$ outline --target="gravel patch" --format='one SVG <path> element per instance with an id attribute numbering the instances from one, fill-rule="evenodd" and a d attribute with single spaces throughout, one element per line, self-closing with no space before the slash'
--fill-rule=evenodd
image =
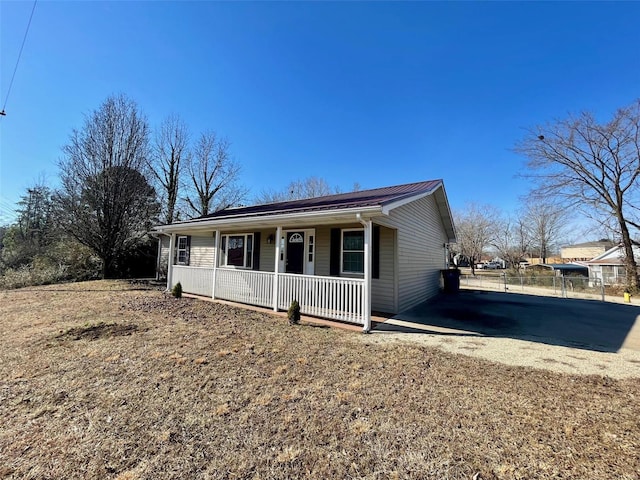
<path id="1" fill-rule="evenodd" d="M 479 358 L 507 365 L 529 367 L 555 372 L 584 375 L 600 375 L 618 379 L 633 378 L 640 378 L 640 351 L 623 348 L 616 352 L 604 352 L 546 344 L 543 339 L 534 341 L 486 336 L 448 329 L 442 329 L 442 333 L 401 333 L 374 330 L 371 335 L 363 337 L 367 342 L 379 344 L 390 343 L 410 343 L 439 348 L 445 352 Z M 406 322 L 391 320 L 386 323 L 391 322 L 400 326 L 417 326 Z"/>

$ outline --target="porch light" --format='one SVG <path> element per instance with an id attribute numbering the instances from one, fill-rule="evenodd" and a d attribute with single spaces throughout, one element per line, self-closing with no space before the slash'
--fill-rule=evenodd
<path id="1" fill-rule="evenodd" d="M 274 236 L 275 235 L 271 234 L 267 237 L 267 242 L 268 244 L 272 244 L 274 240 Z"/>

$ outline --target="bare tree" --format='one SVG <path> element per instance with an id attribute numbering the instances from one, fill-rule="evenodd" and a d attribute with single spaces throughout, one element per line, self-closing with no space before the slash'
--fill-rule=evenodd
<path id="1" fill-rule="evenodd" d="M 631 105 L 618 110 L 608 122 L 600 123 L 588 112 L 531 129 L 522 141 L 516 145 L 516 150 L 528 159 L 527 166 L 530 172 L 524 175 L 537 183 L 533 192 L 538 198 L 555 199 L 565 208 L 581 211 L 589 217 L 597 219 L 604 224 L 615 218 L 614 232 L 623 245 L 625 259 L 627 288 L 636 291 L 639 285 L 637 266 L 633 251 L 631 229 L 640 229 L 640 198 L 638 184 L 640 173 L 640 99 Z"/>
<path id="2" fill-rule="evenodd" d="M 159 210 L 155 191 L 149 184 L 143 173 L 148 162 L 148 124 L 135 103 L 121 95 L 107 98 L 100 108 L 85 117 L 84 126 L 79 130 L 73 130 L 69 143 L 63 147 L 64 157 L 59 163 L 62 186 L 57 197 L 58 211 L 57 215 L 64 230 L 82 244 L 88 247 L 103 261 L 103 277 L 111 277 L 119 273 L 119 262 L 142 244 Z"/>
<path id="3" fill-rule="evenodd" d="M 176 218 L 176 210 L 185 162 L 189 154 L 188 149 L 189 133 L 186 124 L 176 115 L 170 115 L 162 122 L 158 131 L 156 132 L 151 160 L 151 169 L 160 193 L 163 207 L 163 222 L 170 225 Z"/>
<path id="4" fill-rule="evenodd" d="M 525 224 L 529 233 L 531 249 L 535 249 L 542 263 L 546 263 L 549 254 L 557 249 L 567 230 L 568 224 L 568 210 L 567 210 L 548 200 L 543 200 L 532 198 L 527 202 L 523 216 Z"/>
<path id="5" fill-rule="evenodd" d="M 317 197 L 340 193 L 339 187 L 331 187 L 325 179 L 315 176 L 311 176 L 304 179 L 291 181 L 282 191 L 270 190 L 264 190 L 253 200 L 257 203 L 268 203 Z M 354 187 L 359 186 L 358 184 L 354 184 Z"/>
<path id="6" fill-rule="evenodd" d="M 517 214 L 515 218 L 507 218 L 496 222 L 492 244 L 502 258 L 518 272 L 520 269 L 520 263 L 529 249 L 531 240 L 530 229 L 524 218 Z"/>
<path id="7" fill-rule="evenodd" d="M 185 200 L 195 216 L 203 216 L 239 203 L 246 194 L 245 190 L 238 185 L 240 166 L 231 157 L 229 151 L 230 143 L 225 139 L 219 138 L 215 132 L 202 133 L 196 143 L 191 156 L 188 167 L 190 182 L 190 191 Z"/>
<path id="8" fill-rule="evenodd" d="M 496 224 L 500 219 L 500 215 L 497 209 L 490 205 L 486 205 L 468 204 L 463 211 L 456 212 L 455 217 L 455 221 L 457 236 L 457 248 L 460 254 L 468 258 L 472 269 L 472 274 L 475 274 L 475 265 L 476 261 L 480 260 L 485 249 L 491 245 L 495 236 Z"/>

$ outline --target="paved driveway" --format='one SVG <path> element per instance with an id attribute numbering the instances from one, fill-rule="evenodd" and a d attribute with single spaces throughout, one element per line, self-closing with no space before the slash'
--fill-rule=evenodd
<path id="1" fill-rule="evenodd" d="M 640 306 L 619 304 L 590 300 L 566 299 L 506 293 L 466 290 L 462 290 L 457 294 L 443 295 L 400 314 L 375 327 L 376 331 L 435 333 L 458 336 L 483 336 L 519 339 L 555 345 L 605 352 L 616 352 L 622 348 L 640 351 Z"/>

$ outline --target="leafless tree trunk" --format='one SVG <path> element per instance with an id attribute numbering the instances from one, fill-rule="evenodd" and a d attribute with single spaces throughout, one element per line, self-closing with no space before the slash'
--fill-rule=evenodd
<path id="1" fill-rule="evenodd" d="M 538 250 L 541 262 L 546 264 L 548 255 L 555 249 L 567 230 L 569 221 L 568 216 L 568 211 L 553 203 L 554 202 L 537 200 L 534 198 L 528 201 L 523 215 L 525 224 L 529 232 L 530 242 L 532 247 Z"/>
<path id="2" fill-rule="evenodd" d="M 468 204 L 463 211 L 456 213 L 455 220 L 457 235 L 457 247 L 460 253 L 469 259 L 472 270 L 472 274 L 475 274 L 475 267 L 476 261 L 480 260 L 486 247 L 490 246 L 495 238 L 496 224 L 500 219 L 500 215 L 495 207 L 488 205 L 484 205 Z"/>
<path id="3" fill-rule="evenodd" d="M 538 198 L 555 199 L 565 208 L 575 211 L 581 211 L 592 218 L 597 218 L 605 225 L 611 218 L 615 219 L 615 232 L 621 240 L 625 255 L 626 277 L 627 288 L 637 291 L 639 285 L 637 266 L 633 251 L 631 229 L 640 229 L 640 208 L 638 182 L 640 174 L 640 99 L 629 106 L 618 110 L 608 123 L 599 123 L 591 113 L 584 113 L 532 129 L 516 147 L 516 151 L 524 155 L 528 160 L 529 173 L 523 175 L 536 181 L 534 193 Z"/>
<path id="4" fill-rule="evenodd" d="M 164 223 L 171 224 L 176 218 L 176 210 L 182 178 L 184 163 L 189 154 L 188 149 L 189 134 L 186 124 L 176 115 L 169 115 L 162 123 L 158 132 L 156 132 L 151 161 L 151 170 L 161 195 L 163 205 Z"/>
<path id="5" fill-rule="evenodd" d="M 246 194 L 245 190 L 238 185 L 240 167 L 231 157 L 229 151 L 230 144 L 227 140 L 221 139 L 213 132 L 201 134 L 193 150 L 189 163 L 190 191 L 186 198 L 187 203 L 195 216 L 203 216 L 239 203 Z"/>
<path id="6" fill-rule="evenodd" d="M 103 261 L 103 276 L 108 278 L 118 274 L 118 260 L 138 246 L 149 230 L 158 213 L 159 207 L 154 190 L 148 183 L 143 173 L 148 161 L 148 124 L 134 102 L 121 95 L 108 98 L 99 108 L 86 117 L 83 127 L 79 130 L 73 130 L 69 143 L 63 147 L 64 157 L 60 162 L 62 186 L 57 198 L 58 216 L 65 231 L 92 250 Z"/>
<path id="7" fill-rule="evenodd" d="M 496 249 L 501 257 L 517 271 L 520 271 L 520 261 L 525 257 L 530 245 L 531 238 L 529 226 L 521 216 L 514 219 L 508 218 L 497 222 L 496 229 L 493 239 L 492 244 Z"/>

